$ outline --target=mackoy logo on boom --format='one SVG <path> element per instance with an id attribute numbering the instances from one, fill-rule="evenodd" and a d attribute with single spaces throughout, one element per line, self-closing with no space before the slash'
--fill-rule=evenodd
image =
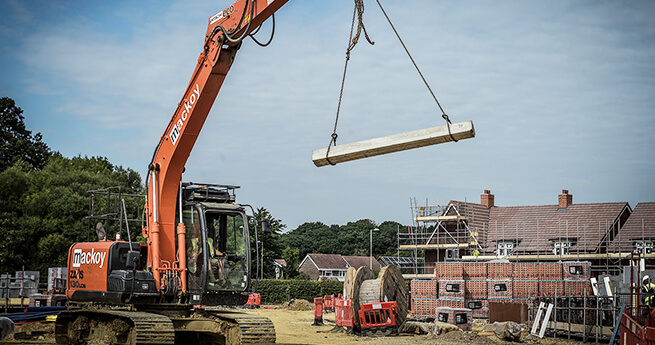
<path id="1" fill-rule="evenodd" d="M 92 248 L 90 252 L 86 251 L 86 252 L 81 249 L 75 249 L 73 255 L 73 260 L 72 267 L 79 267 L 83 264 L 88 265 L 99 265 L 99 269 L 103 267 L 105 259 L 107 252 L 95 252 L 95 249 Z"/>
<path id="2" fill-rule="evenodd" d="M 199 85 L 197 83 L 191 94 L 188 99 L 183 105 L 184 109 L 181 114 L 181 116 L 173 126 L 170 132 L 169 136 L 173 145 L 175 145 L 183 127 L 194 105 L 197 101 L 200 95 L 199 89 Z"/>

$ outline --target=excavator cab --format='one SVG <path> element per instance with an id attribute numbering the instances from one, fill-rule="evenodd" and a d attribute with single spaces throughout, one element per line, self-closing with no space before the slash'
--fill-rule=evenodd
<path id="1" fill-rule="evenodd" d="M 235 203 L 235 190 L 239 186 L 186 184 L 182 185 L 182 218 L 187 230 L 186 235 L 187 277 L 190 303 L 209 305 L 244 305 L 247 301 L 247 292 L 250 286 L 251 259 L 250 250 L 250 238 L 247 218 L 244 207 Z"/>

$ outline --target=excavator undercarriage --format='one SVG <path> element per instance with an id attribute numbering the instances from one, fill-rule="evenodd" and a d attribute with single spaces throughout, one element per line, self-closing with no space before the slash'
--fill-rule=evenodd
<path id="1" fill-rule="evenodd" d="M 273 323 L 267 318 L 215 307 L 195 307 L 188 305 L 160 306 L 155 310 L 142 309 L 128 305 L 103 305 L 96 303 L 75 303 L 68 306 L 67 310 L 58 315 L 55 326 L 55 336 L 57 344 L 119 344 L 123 345 L 152 344 L 274 344 L 276 339 Z"/>

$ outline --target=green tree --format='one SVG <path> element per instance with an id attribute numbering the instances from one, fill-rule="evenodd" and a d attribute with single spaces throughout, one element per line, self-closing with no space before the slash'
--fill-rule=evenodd
<path id="1" fill-rule="evenodd" d="M 282 246 L 280 242 L 280 234 L 287 227 L 279 220 L 274 218 L 266 208 L 262 207 L 255 210 L 254 219 L 249 217 L 249 227 L 251 235 L 251 253 L 253 265 L 253 272 L 257 274 L 257 277 L 261 277 L 262 266 L 259 267 L 259 272 L 255 272 L 257 259 L 259 259 L 260 265 L 263 265 L 263 274 L 264 278 L 275 278 L 274 260 L 282 257 Z M 271 233 L 266 233 L 262 231 L 262 221 L 267 218 L 270 223 Z M 258 243 L 255 242 L 255 232 L 256 230 Z M 259 258 L 256 257 L 258 248 L 259 252 Z M 262 260 L 262 253 L 263 255 L 263 263 Z"/>
<path id="2" fill-rule="evenodd" d="M 141 188 L 140 176 L 134 171 L 115 166 L 103 157 L 82 157 L 66 158 L 55 152 L 41 171 L 35 170 L 24 161 L 19 161 L 0 173 L 0 195 L 6 202 L 0 203 L 0 242 L 0 272 L 10 272 L 20 269 L 23 265 L 27 268 L 45 273 L 47 268 L 65 266 L 69 246 L 75 242 L 87 240 L 89 202 L 89 190 L 105 188 L 109 186 L 120 186 L 127 193 L 137 194 Z M 140 229 L 132 229 L 134 237 Z"/>
<path id="3" fill-rule="evenodd" d="M 287 246 L 282 253 L 282 257 L 285 261 L 287 265 L 284 271 L 285 278 L 292 279 L 299 275 L 299 273 L 297 270 L 301 262 L 304 257 L 300 257 L 300 252 L 298 248 L 292 248 Z"/>
<path id="4" fill-rule="evenodd" d="M 0 101 L 0 171 L 3 171 L 13 164 L 20 160 L 27 162 L 34 169 L 41 170 L 46 164 L 51 152 L 47 145 L 43 142 L 41 133 L 32 134 L 26 127 L 24 121 L 23 110 L 15 105 L 15 101 L 10 98 L 4 96 Z"/>

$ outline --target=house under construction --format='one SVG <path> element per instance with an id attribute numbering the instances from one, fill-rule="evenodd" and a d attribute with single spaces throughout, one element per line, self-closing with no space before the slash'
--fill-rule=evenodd
<path id="1" fill-rule="evenodd" d="M 398 234 L 398 250 L 411 251 L 418 265 L 409 273 L 403 271 L 405 279 L 411 279 L 412 315 L 416 317 L 439 317 L 439 310 L 464 309 L 474 318 L 488 318 L 493 321 L 506 321 L 513 315 L 528 315 L 528 319 L 513 320 L 519 322 L 535 321 L 546 314 L 541 336 L 547 328 L 552 335 L 577 335 L 585 339 L 606 340 L 612 335 L 623 305 L 629 306 L 629 314 L 637 317 L 644 314 L 638 290 L 641 277 L 648 274 L 655 277 L 655 252 L 655 203 L 639 203 L 633 210 L 627 202 L 574 204 L 572 195 L 564 189 L 554 205 L 500 207 L 495 205 L 494 195 L 486 189 L 477 203 L 453 200 L 444 206 L 419 205 L 413 200 L 411 206 L 414 224 Z M 494 320 L 494 310 L 504 310 L 509 303 L 518 308 Z M 546 304 L 550 310 L 544 312 Z"/>
<path id="2" fill-rule="evenodd" d="M 553 205 L 499 207 L 494 204 L 495 197 L 488 189 L 481 196 L 480 203 L 466 202 L 453 200 L 444 206 L 419 205 L 413 200 L 411 206 L 414 226 L 398 233 L 399 250 L 409 250 L 419 257 L 424 257 L 425 266 L 416 268 L 415 278 L 424 278 L 434 276 L 433 268 L 437 262 L 454 261 L 483 261 L 506 259 L 515 262 L 579 261 L 584 260 L 592 263 L 592 276 L 600 274 L 621 274 L 621 267 L 626 266 L 631 255 L 638 254 L 649 263 L 655 259 L 653 248 L 655 244 L 655 203 L 639 203 L 633 210 L 627 202 L 574 204 L 572 195 L 565 189 L 558 197 L 558 203 Z"/>

